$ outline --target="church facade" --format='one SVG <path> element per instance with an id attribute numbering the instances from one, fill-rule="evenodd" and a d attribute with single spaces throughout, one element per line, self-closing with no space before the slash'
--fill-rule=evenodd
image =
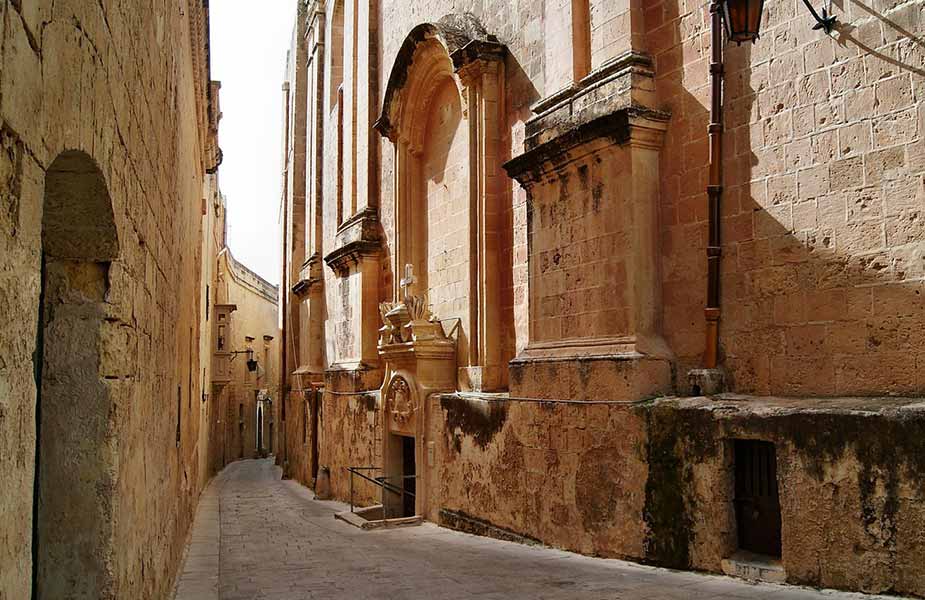
<path id="1" fill-rule="evenodd" d="M 381 506 L 386 518 L 421 517 L 448 527 L 653 564 L 844 589 L 925 594 L 924 405 L 917 399 L 925 390 L 925 219 L 925 13 L 922 2 L 845 3 L 830 34 L 819 31 L 800 2 L 767 0 L 756 43 L 723 42 L 717 4 L 676 0 L 489 0 L 479 3 L 315 0 L 300 2 L 286 71 L 281 309 L 281 462 L 287 475 L 338 499 Z"/>

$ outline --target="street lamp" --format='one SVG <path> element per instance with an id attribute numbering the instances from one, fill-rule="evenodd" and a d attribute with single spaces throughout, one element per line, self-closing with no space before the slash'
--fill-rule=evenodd
<path id="1" fill-rule="evenodd" d="M 231 362 L 239 354 L 246 354 L 247 356 L 246 366 L 249 372 L 253 372 L 257 370 L 258 363 L 256 359 L 254 359 L 254 353 L 253 349 L 249 348 L 241 351 L 235 351 L 231 352 Z"/>
<path id="2" fill-rule="evenodd" d="M 764 0 L 718 0 L 721 6 L 726 35 L 728 40 L 740 44 L 744 42 L 754 42 L 759 35 L 763 10 Z M 815 20 L 814 30 L 824 30 L 828 35 L 832 32 L 837 18 L 830 14 L 830 7 L 824 6 L 818 12 L 813 6 L 810 0 L 801 0 Z"/>
<path id="3" fill-rule="evenodd" d="M 744 42 L 753 42 L 759 37 L 764 0 L 726 0 L 721 2 L 724 24 L 728 40 L 740 44 Z"/>

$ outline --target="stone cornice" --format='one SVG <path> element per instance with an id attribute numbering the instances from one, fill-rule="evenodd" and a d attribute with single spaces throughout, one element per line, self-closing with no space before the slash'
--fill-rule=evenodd
<path id="1" fill-rule="evenodd" d="M 344 242 L 356 239 L 379 240 L 379 225 L 378 214 L 375 208 L 368 206 L 347 219 L 338 227 L 336 234 L 337 239 Z"/>
<path id="2" fill-rule="evenodd" d="M 225 247 L 219 254 L 219 260 L 225 260 L 226 267 L 225 271 L 230 274 L 235 283 L 275 304 L 278 304 L 278 297 L 279 287 L 268 282 L 255 272 L 235 259 L 229 248 Z"/>
<path id="3" fill-rule="evenodd" d="M 325 262 L 338 276 L 343 277 L 349 274 L 350 267 L 357 264 L 364 258 L 378 257 L 381 249 L 379 241 L 363 240 L 355 240 L 344 245 L 328 254 L 324 258 Z"/>
<path id="4" fill-rule="evenodd" d="M 662 133 L 671 114 L 652 108 L 656 103 L 653 62 L 647 54 L 628 52 L 597 68 L 580 81 L 561 89 L 533 105 L 532 110 L 537 114 L 525 123 L 524 153 L 514 158 L 504 165 L 506 172 L 524 185 L 540 176 L 547 168 L 550 161 L 563 162 L 580 154 L 579 146 L 588 145 L 588 151 L 594 151 L 590 143 L 623 145 L 628 143 L 636 147 L 660 148 Z"/>
<path id="5" fill-rule="evenodd" d="M 315 286 L 319 286 L 323 284 L 323 277 L 321 273 L 321 263 L 322 259 L 319 253 L 314 253 L 304 262 L 300 269 L 300 279 L 293 285 L 291 289 L 294 294 L 301 298 L 309 294 Z"/>
<path id="6" fill-rule="evenodd" d="M 312 286 L 317 280 L 305 279 L 301 279 L 294 284 L 291 288 L 292 293 L 298 297 L 303 297 L 309 293 Z"/>
<path id="7" fill-rule="evenodd" d="M 627 107 L 570 128 L 549 140 L 537 145 L 519 156 L 512 159 L 503 165 L 509 176 L 515 178 L 523 185 L 536 181 L 546 169 L 547 164 L 560 162 L 572 151 L 582 146 L 598 140 L 617 145 L 636 144 L 646 147 L 659 148 L 662 133 L 667 125 L 669 117 L 668 113 L 637 107 Z"/>
<path id="8" fill-rule="evenodd" d="M 555 92 L 535 103 L 530 109 L 537 115 L 527 122 L 528 127 L 543 119 L 560 108 L 569 104 L 576 98 L 593 92 L 595 88 L 607 83 L 632 75 L 638 75 L 650 78 L 654 77 L 654 65 L 652 59 L 648 55 L 636 52 L 627 52 L 608 61 L 590 73 L 581 80 Z"/>
<path id="9" fill-rule="evenodd" d="M 335 239 L 336 249 L 324 257 L 325 262 L 338 276 L 347 276 L 350 266 L 358 263 L 361 259 L 378 256 L 381 250 L 381 229 L 376 209 L 372 207 L 367 207 L 345 221 L 338 229 Z"/>

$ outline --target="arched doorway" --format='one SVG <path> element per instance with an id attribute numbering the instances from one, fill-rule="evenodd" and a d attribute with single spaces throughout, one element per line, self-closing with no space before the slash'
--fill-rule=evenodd
<path id="1" fill-rule="evenodd" d="M 42 240 L 42 281 L 36 359 L 36 381 L 37 387 L 35 480 L 33 518 L 33 599 L 45 600 L 61 598 L 94 600 L 114 597 L 112 568 L 113 496 L 116 480 L 110 394 L 100 370 L 110 265 L 118 256 L 118 244 L 111 200 L 102 174 L 93 159 L 83 152 L 67 151 L 58 156 L 46 172 Z"/>

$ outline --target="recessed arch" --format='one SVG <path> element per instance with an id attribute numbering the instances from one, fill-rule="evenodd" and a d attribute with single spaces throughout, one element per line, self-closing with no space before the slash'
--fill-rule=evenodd
<path id="1" fill-rule="evenodd" d="M 35 484 L 33 516 L 33 597 L 39 600 L 66 598 L 82 600 L 115 598 L 113 571 L 113 506 L 116 481 L 116 463 L 110 391 L 103 373 L 103 354 L 123 353 L 126 348 L 108 348 L 105 334 L 110 263 L 118 258 L 119 246 L 111 199 L 101 170 L 89 154 L 69 150 L 59 155 L 46 171 L 42 226 L 42 280 L 36 360 L 37 378 Z"/>
<path id="2" fill-rule="evenodd" d="M 412 66 L 417 72 L 421 61 L 429 58 L 446 57 L 451 73 L 458 73 L 467 65 L 480 60 L 502 60 L 507 49 L 496 38 L 487 31 L 472 13 L 446 15 L 437 22 L 419 24 L 409 32 L 396 55 L 384 95 L 383 107 L 375 126 L 381 134 L 394 140 L 396 126 L 401 120 L 402 107 L 413 95 L 406 90 L 412 74 Z M 423 53 L 418 50 L 423 45 L 430 50 Z M 435 52 L 434 44 L 439 45 L 442 52 Z"/>
<path id="3" fill-rule="evenodd" d="M 422 23 L 411 30 L 397 52 L 385 92 L 382 111 L 374 127 L 393 144 L 395 227 L 392 273 L 402 273 L 408 264 L 414 265 L 418 281 L 411 292 L 426 295 L 439 319 L 459 319 L 457 356 L 459 389 L 497 390 L 506 386 L 506 367 L 498 331 L 501 327 L 499 254 L 503 236 L 511 236 L 511 231 L 502 231 L 499 224 L 504 198 L 504 176 L 497 158 L 504 155 L 502 139 L 506 48 L 484 29 L 472 14 L 449 14 L 435 23 Z M 393 277 L 393 298 L 402 298 L 399 277 Z M 442 113 L 447 119 L 438 123 L 433 119 Z"/>
<path id="4" fill-rule="evenodd" d="M 118 257 L 119 248 L 111 200 L 103 175 L 95 161 L 88 155 L 80 151 L 66 151 L 59 155 L 46 172 L 43 220 L 43 251 L 48 257 L 96 262 L 109 262 Z"/>

